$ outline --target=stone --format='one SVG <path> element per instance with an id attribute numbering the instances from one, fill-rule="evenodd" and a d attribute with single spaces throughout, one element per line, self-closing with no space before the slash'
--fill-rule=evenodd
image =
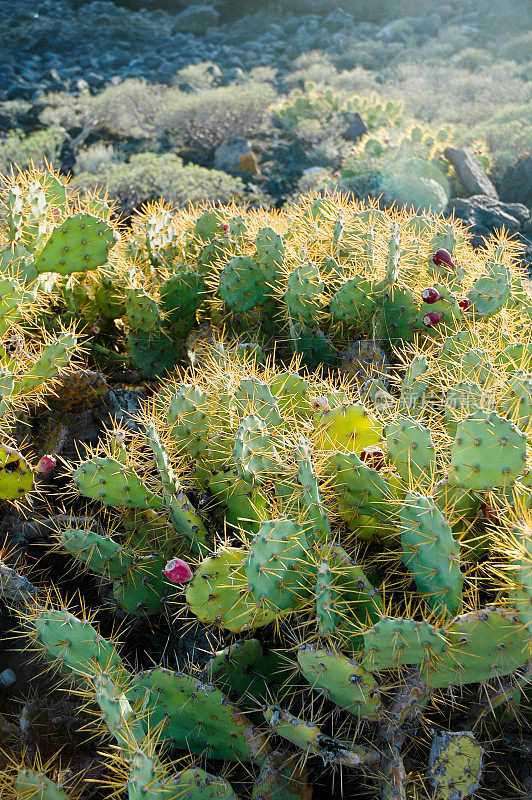
<path id="1" fill-rule="evenodd" d="M 205 33 L 212 27 L 216 26 L 219 20 L 219 14 L 213 6 L 209 5 L 194 5 L 179 13 L 175 18 L 175 23 L 172 29 L 173 33 L 180 31 L 192 33 Z"/>
<path id="2" fill-rule="evenodd" d="M 450 214 L 454 212 L 455 217 L 463 221 L 466 225 L 471 226 L 470 235 L 474 247 L 481 247 L 484 239 L 503 228 L 510 234 L 515 234 L 524 229 L 529 221 L 532 213 L 525 205 L 518 203 L 506 203 L 483 194 L 479 194 L 468 198 L 454 198 L 449 201 L 445 213 Z"/>
<path id="3" fill-rule="evenodd" d="M 463 187 L 468 196 L 483 194 L 496 199 L 498 198 L 497 190 L 487 175 L 478 159 L 470 148 L 464 147 L 458 149 L 447 147 L 444 152 L 446 158 L 452 164 Z"/>
<path id="4" fill-rule="evenodd" d="M 337 8 L 328 14 L 322 24 L 326 28 L 332 33 L 343 31 L 353 28 L 353 17 L 351 16 L 341 8 Z"/>
<path id="5" fill-rule="evenodd" d="M 413 32 L 412 28 L 406 21 L 398 19 L 389 23 L 379 30 L 376 36 L 377 39 L 385 42 L 393 42 L 406 43 L 409 37 Z"/>
<path id="6" fill-rule="evenodd" d="M 501 199 L 507 202 L 513 202 L 522 203 L 532 210 L 532 155 L 526 153 L 513 165 L 506 170 L 502 178 L 500 185 L 500 193 Z"/>
<path id="7" fill-rule="evenodd" d="M 238 137 L 233 139 L 224 141 L 215 151 L 215 169 L 238 175 L 246 174 L 255 176 L 260 175 L 260 171 L 257 158 L 251 147 L 251 143 L 246 139 L 242 137 Z"/>
<path id="8" fill-rule="evenodd" d="M 367 128 L 359 113 L 351 111 L 343 111 L 340 116 L 345 125 L 341 132 L 341 135 L 344 140 L 355 141 L 367 132 Z"/>

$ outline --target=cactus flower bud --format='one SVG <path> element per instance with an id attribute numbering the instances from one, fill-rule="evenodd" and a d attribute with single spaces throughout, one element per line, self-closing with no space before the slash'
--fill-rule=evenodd
<path id="1" fill-rule="evenodd" d="M 470 302 L 468 298 L 462 298 L 458 300 L 458 304 L 461 309 L 463 310 L 467 310 L 470 306 Z"/>
<path id="2" fill-rule="evenodd" d="M 385 455 L 382 449 L 377 446 L 367 446 L 360 452 L 360 459 L 370 467 L 378 471 L 385 466 Z"/>
<path id="3" fill-rule="evenodd" d="M 114 437 L 116 444 L 120 445 L 124 444 L 124 443 L 126 439 L 126 433 L 124 430 L 118 429 L 114 431 Z"/>
<path id="4" fill-rule="evenodd" d="M 191 580 L 193 576 L 192 570 L 188 564 L 181 559 L 176 557 L 167 562 L 163 571 L 165 576 L 173 583 L 177 584 L 187 582 Z"/>
<path id="5" fill-rule="evenodd" d="M 446 249 L 442 248 L 437 250 L 434 254 L 432 259 L 434 263 L 439 266 L 444 265 L 454 268 L 455 265 L 449 252 Z"/>
<path id="6" fill-rule="evenodd" d="M 443 313 L 433 312 L 429 312 L 423 316 L 423 324 L 428 328 L 433 327 L 439 323 L 443 317 Z"/>
<path id="7" fill-rule="evenodd" d="M 317 410 L 321 410 L 325 412 L 331 411 L 327 396 L 318 396 L 312 399 L 312 404 L 313 408 Z"/>
<path id="8" fill-rule="evenodd" d="M 443 299 L 443 295 L 442 295 L 434 288 L 430 287 L 423 290 L 421 295 L 424 302 L 428 304 L 432 304 L 438 301 Z"/>
<path id="9" fill-rule="evenodd" d="M 56 460 L 53 456 L 49 455 L 44 455 L 39 461 L 34 471 L 41 474 L 47 474 L 51 472 L 55 468 L 56 464 Z"/>

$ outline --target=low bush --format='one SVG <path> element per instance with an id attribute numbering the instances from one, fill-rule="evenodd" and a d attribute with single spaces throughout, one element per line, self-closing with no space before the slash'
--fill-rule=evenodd
<path id="1" fill-rule="evenodd" d="M 135 208 L 149 201 L 160 197 L 178 207 L 207 200 L 225 203 L 241 197 L 244 191 L 244 185 L 240 179 L 232 177 L 221 171 L 206 169 L 196 165 L 183 165 L 182 159 L 171 153 L 159 155 L 147 152 L 132 156 L 128 162 L 107 161 L 103 162 L 103 169 L 97 174 L 85 171 L 78 173 L 74 182 L 75 187 L 85 190 L 95 190 L 104 184 L 110 196 L 118 199 L 123 213 L 127 215 Z"/>

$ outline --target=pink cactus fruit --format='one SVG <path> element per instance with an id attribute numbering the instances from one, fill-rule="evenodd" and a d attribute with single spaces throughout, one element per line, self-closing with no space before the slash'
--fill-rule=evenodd
<path id="1" fill-rule="evenodd" d="M 191 580 L 193 576 L 193 573 L 189 565 L 181 559 L 176 557 L 167 562 L 164 568 L 164 575 L 173 583 L 178 584 L 187 582 Z"/>
<path id="2" fill-rule="evenodd" d="M 35 472 L 42 474 L 47 474 L 51 472 L 55 468 L 56 464 L 56 459 L 51 455 L 44 455 L 39 461 L 35 468 Z"/>
<path id="3" fill-rule="evenodd" d="M 429 312 L 423 316 L 423 323 L 425 327 L 430 328 L 436 326 L 442 319 L 444 313 L 433 312 Z"/>
<path id="4" fill-rule="evenodd" d="M 430 287 L 423 290 L 421 295 L 424 302 L 428 304 L 432 304 L 438 301 L 443 299 L 443 295 L 440 294 L 437 289 L 433 288 L 434 287 Z"/>
<path id="5" fill-rule="evenodd" d="M 437 250 L 434 254 L 432 259 L 435 264 L 439 266 L 445 265 L 454 269 L 455 265 L 450 254 L 446 249 L 442 248 Z"/>

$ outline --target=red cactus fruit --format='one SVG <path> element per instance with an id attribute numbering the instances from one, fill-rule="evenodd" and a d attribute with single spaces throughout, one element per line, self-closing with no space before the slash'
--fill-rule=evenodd
<path id="1" fill-rule="evenodd" d="M 377 446 L 368 446 L 362 450 L 360 454 L 360 459 L 369 466 L 377 470 L 382 469 L 385 465 L 385 455 L 382 449 Z"/>
<path id="2" fill-rule="evenodd" d="M 423 324 L 428 328 L 436 326 L 441 320 L 443 316 L 443 313 L 433 312 L 429 312 L 423 316 Z"/>
<path id="3" fill-rule="evenodd" d="M 39 461 L 35 468 L 35 472 L 42 474 L 47 474 L 51 472 L 55 468 L 56 464 L 56 459 L 51 455 L 44 455 Z"/>
<path id="4" fill-rule="evenodd" d="M 455 265 L 449 252 L 446 249 L 442 248 L 437 250 L 434 254 L 432 259 L 434 263 L 439 266 L 444 265 L 454 268 Z"/>
<path id="5" fill-rule="evenodd" d="M 443 299 L 443 295 L 441 295 L 434 287 L 430 287 L 423 290 L 421 295 L 424 302 L 428 304 L 432 304 L 438 301 Z"/>
<path id="6" fill-rule="evenodd" d="M 482 501 L 480 508 L 481 512 L 481 516 L 488 520 L 495 520 L 497 516 L 496 510 L 487 503 Z"/>
<path id="7" fill-rule="evenodd" d="M 467 310 L 470 306 L 470 302 L 468 298 L 462 298 L 458 300 L 458 304 L 461 309 L 463 310 Z"/>
<path id="8" fill-rule="evenodd" d="M 171 582 L 176 584 L 188 582 L 192 579 L 193 575 L 191 568 L 186 562 L 181 559 L 176 557 L 167 562 L 164 568 L 164 574 Z"/>
<path id="9" fill-rule="evenodd" d="M 230 226 L 228 222 L 223 222 L 222 227 L 225 234 L 228 235 L 230 232 Z"/>

